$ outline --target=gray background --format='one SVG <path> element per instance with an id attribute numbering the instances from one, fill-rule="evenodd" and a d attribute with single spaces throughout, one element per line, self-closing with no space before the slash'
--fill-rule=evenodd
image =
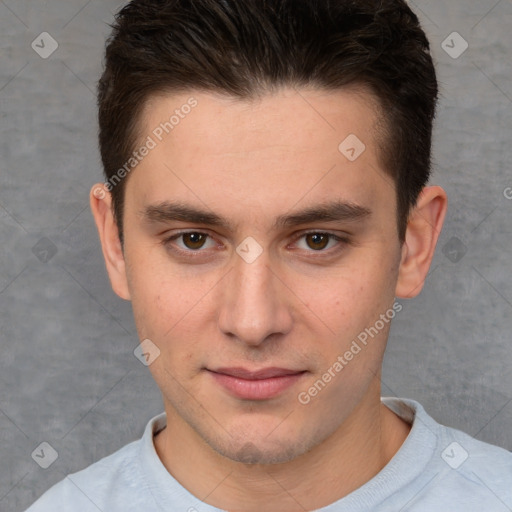
<path id="1" fill-rule="evenodd" d="M 102 50 L 114 13 L 123 2 L 108 0 L 4 0 L 0 2 L 0 157 L 0 338 L 2 353 L 0 360 L 0 511 L 22 511 L 54 483 L 139 437 L 147 420 L 162 410 L 159 392 L 145 367 L 132 354 L 138 342 L 129 304 L 118 299 L 110 289 L 88 203 L 88 188 L 102 177 L 96 143 L 95 85 L 101 70 Z M 443 91 L 435 134 L 435 174 L 432 181 L 446 188 L 450 199 L 449 213 L 427 285 L 419 297 L 405 303 L 394 323 L 383 375 L 383 394 L 418 399 L 438 421 L 464 430 L 477 438 L 512 449 L 512 357 L 510 334 L 512 327 L 511 229 L 512 201 L 504 193 L 512 184 L 510 164 L 512 160 L 512 0 L 418 0 L 410 4 L 420 16 L 430 37 Z M 43 32 L 49 32 L 60 46 L 50 58 L 42 59 L 30 45 Z M 446 54 L 442 42 L 456 30 L 470 45 L 458 59 Z M 31 454 L 44 441 L 58 451 L 58 459 L 47 469 L 41 468 Z M 460 41 L 452 36 L 446 40 L 453 53 L 461 48 Z"/>

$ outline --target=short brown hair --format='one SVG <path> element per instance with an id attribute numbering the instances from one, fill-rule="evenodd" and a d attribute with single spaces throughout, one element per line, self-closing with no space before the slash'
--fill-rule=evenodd
<path id="1" fill-rule="evenodd" d="M 131 156 L 141 135 L 138 125 L 142 111 L 149 96 L 156 93 L 198 90 L 221 92 L 238 98 L 249 98 L 281 86 L 306 87 L 334 90 L 351 84 L 368 86 L 380 101 L 385 121 L 385 143 L 382 156 L 386 171 L 394 180 L 397 196 L 397 221 L 399 238 L 403 243 L 409 213 L 430 176 L 432 128 L 438 92 L 435 70 L 429 51 L 429 42 L 416 17 L 404 0 L 133 0 L 118 13 L 106 49 L 105 67 L 98 89 L 100 150 L 106 178 L 110 180 Z M 122 241 L 124 188 L 127 181 L 123 179 L 111 189 L 114 212 Z"/>

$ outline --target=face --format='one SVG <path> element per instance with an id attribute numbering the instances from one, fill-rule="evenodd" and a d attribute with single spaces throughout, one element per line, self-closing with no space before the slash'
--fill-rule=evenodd
<path id="1" fill-rule="evenodd" d="M 150 136 L 156 144 L 131 173 L 126 185 L 124 221 L 124 255 L 128 295 L 132 302 L 140 340 L 150 339 L 161 353 L 149 367 L 163 395 L 169 420 L 199 436 L 217 452 L 239 462 L 285 462 L 307 452 L 335 433 L 366 396 L 379 373 L 389 328 L 389 313 L 394 301 L 401 252 L 396 225 L 395 188 L 380 164 L 376 133 L 378 107 L 370 93 L 347 90 L 333 92 L 285 90 L 250 102 L 203 93 L 154 97 L 148 103 L 142 122 L 144 138 Z M 176 109 L 187 112 L 167 134 L 161 126 Z M 352 342 L 373 326 L 365 344 Z M 193 98 L 194 107 L 183 109 Z"/>

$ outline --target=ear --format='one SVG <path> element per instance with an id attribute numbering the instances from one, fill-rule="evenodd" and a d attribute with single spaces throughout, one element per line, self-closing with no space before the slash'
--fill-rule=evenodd
<path id="1" fill-rule="evenodd" d="M 421 291 L 433 258 L 435 249 L 444 221 L 447 209 L 447 196 L 444 190 L 438 186 L 431 186 L 423 189 L 414 208 L 409 217 L 404 243 L 402 247 L 402 253 L 396 290 L 396 297 L 411 298 L 417 296 Z"/>
<path id="2" fill-rule="evenodd" d="M 90 205 L 99 234 L 103 253 L 112 288 L 118 296 L 126 300 L 130 300 L 130 296 L 126 271 L 126 266 L 122 246 L 120 241 L 118 228 L 114 216 L 112 206 L 112 198 L 110 193 L 104 184 L 97 184 L 91 189 L 90 196 Z"/>

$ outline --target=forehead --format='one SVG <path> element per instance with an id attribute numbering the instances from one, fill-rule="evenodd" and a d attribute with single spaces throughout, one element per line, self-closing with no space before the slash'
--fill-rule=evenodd
<path id="1" fill-rule="evenodd" d="M 170 122 L 174 143 L 186 143 L 187 147 L 192 146 L 207 150 L 209 145 L 213 145 L 219 150 L 230 150 L 234 144 L 240 151 L 257 150 L 260 143 L 279 134 L 279 139 L 273 141 L 297 147 L 301 144 L 305 150 L 315 147 L 320 139 L 326 143 L 335 142 L 347 131 L 358 135 L 368 145 L 372 145 L 374 137 L 378 134 L 378 127 L 382 127 L 382 111 L 379 100 L 367 87 L 354 85 L 335 90 L 285 88 L 244 99 L 214 92 L 196 91 L 152 95 L 145 102 L 140 121 L 143 135 L 152 133 L 157 137 L 169 135 L 162 125 Z M 190 137 L 192 129 L 195 136 Z"/>
<path id="2" fill-rule="evenodd" d="M 164 202 L 174 198 L 226 211 L 226 205 L 256 211 L 271 204 L 290 209 L 299 202 L 311 203 L 335 199 L 365 205 L 380 201 L 393 201 L 394 187 L 380 164 L 377 127 L 381 116 L 378 102 L 374 96 L 364 89 L 351 88 L 334 91 L 287 89 L 246 100 L 201 91 L 153 96 L 147 101 L 140 124 L 143 142 L 149 136 L 155 146 L 130 177 L 133 185 L 126 188 L 146 203 Z"/>

